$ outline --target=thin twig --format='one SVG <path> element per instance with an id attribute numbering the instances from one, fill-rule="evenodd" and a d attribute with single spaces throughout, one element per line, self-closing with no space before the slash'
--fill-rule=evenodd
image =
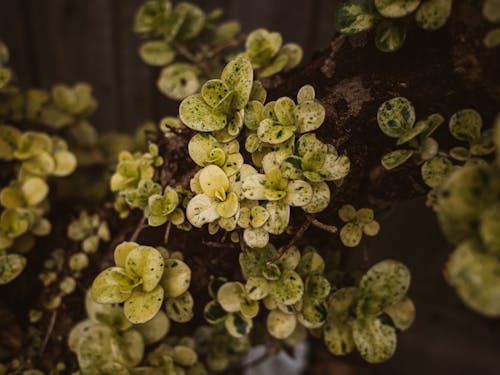
<path id="1" fill-rule="evenodd" d="M 222 248 L 238 248 L 239 246 L 238 244 L 232 243 L 226 243 L 211 241 L 202 241 L 203 244 L 209 247 Z"/>
<path id="2" fill-rule="evenodd" d="M 172 224 L 171 220 L 170 222 L 169 220 L 165 230 L 164 239 L 164 244 L 167 245 L 168 243 L 169 238 L 171 230 Z"/>
<path id="3" fill-rule="evenodd" d="M 140 222 L 138 224 L 135 230 L 130 239 L 131 242 L 135 242 L 137 239 L 142 230 L 146 227 L 147 227 L 146 220 L 146 218 L 142 218 Z"/>
<path id="4" fill-rule="evenodd" d="M 242 34 L 237 37 L 232 39 L 223 45 L 220 46 L 216 48 L 210 52 L 206 54 L 206 59 L 211 59 L 215 57 L 226 49 L 226 48 L 236 46 L 238 45 L 246 39 L 247 35 L 246 34 Z"/>
<path id="5" fill-rule="evenodd" d="M 311 216 L 308 216 L 309 220 L 310 220 L 312 225 L 325 231 L 332 233 L 337 233 L 338 229 L 337 227 L 323 223 Z"/>
<path id="6" fill-rule="evenodd" d="M 281 247 L 278 252 L 277 255 L 267 262 L 267 264 L 273 264 L 278 261 L 291 246 L 292 246 L 300 239 L 310 226 L 312 222 L 311 221 L 312 217 L 308 216 L 307 216 L 305 221 L 304 222 L 295 234 L 286 245 Z"/>
<path id="7" fill-rule="evenodd" d="M 47 330 L 47 331 L 42 344 L 39 351 L 39 355 L 42 355 L 44 352 L 48 343 L 50 337 L 54 329 L 57 316 L 57 309 L 53 311 Z"/>

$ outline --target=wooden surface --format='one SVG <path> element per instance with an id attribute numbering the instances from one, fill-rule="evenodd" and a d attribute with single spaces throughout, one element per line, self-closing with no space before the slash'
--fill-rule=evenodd
<path id="1" fill-rule="evenodd" d="M 113 129 L 132 130 L 142 121 L 176 113 L 176 105 L 157 92 L 155 84 L 159 69 L 144 65 L 136 53 L 141 39 L 132 32 L 133 17 L 142 0 L 0 0 L 0 37 L 11 47 L 12 63 L 23 86 L 49 87 L 56 82 L 73 83 L 84 80 L 92 84 L 100 106 L 92 122 L 100 129 Z M 253 0 L 249 1 L 223 0 L 193 0 L 206 11 L 222 6 L 226 12 L 225 18 L 240 20 L 244 32 L 260 27 L 281 32 L 285 42 L 292 41 L 304 46 L 307 59 L 313 52 L 326 46 L 333 34 L 333 0 Z"/>
<path id="2" fill-rule="evenodd" d="M 136 53 L 140 39 L 131 31 L 134 12 L 142 0 L 0 0 L 0 36 L 11 48 L 12 63 L 23 86 L 49 87 L 56 82 L 73 83 L 84 80 L 92 84 L 100 106 L 92 122 L 101 130 L 110 129 L 131 130 L 144 119 L 158 119 L 163 115 L 176 113 L 176 105 L 160 95 L 154 87 L 158 70 L 143 64 Z M 369 368 L 363 373 L 374 374 L 498 374 L 500 362 L 500 331 L 498 322 L 482 318 L 466 309 L 445 282 L 440 272 L 450 250 L 439 233 L 432 213 L 424 208 L 422 200 L 398 206 L 383 222 L 380 235 L 369 242 L 370 263 L 389 256 L 408 263 L 413 273 L 413 282 L 410 294 L 417 304 L 417 321 L 410 331 L 400 336 L 400 343 L 395 358 L 386 364 Z M 226 16 L 241 21 L 244 32 L 260 27 L 282 32 L 285 41 L 294 41 L 304 46 L 306 62 L 314 51 L 325 47 L 333 34 L 333 0 L 194 0 L 207 11 L 219 5 L 226 9 Z"/>

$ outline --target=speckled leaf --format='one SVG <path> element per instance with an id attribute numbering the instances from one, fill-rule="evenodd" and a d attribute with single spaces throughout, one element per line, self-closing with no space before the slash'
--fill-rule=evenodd
<path id="1" fill-rule="evenodd" d="M 261 248 L 267 245 L 269 241 L 269 233 L 265 229 L 261 228 L 246 228 L 243 233 L 243 238 L 245 242 L 249 247 L 256 248 Z"/>
<path id="2" fill-rule="evenodd" d="M 129 253 L 133 250 L 139 246 L 140 245 L 134 242 L 123 242 L 116 246 L 116 247 L 114 251 L 114 259 L 116 266 L 124 268 L 126 263 L 126 259 Z"/>
<path id="3" fill-rule="evenodd" d="M 191 320 L 193 316 L 193 311 L 194 301 L 191 294 L 186 291 L 186 292 L 174 298 L 166 298 L 165 304 L 166 310 L 168 317 L 174 321 L 179 323 L 183 323 L 187 322 Z"/>
<path id="4" fill-rule="evenodd" d="M 297 128 L 299 133 L 304 133 L 309 132 L 315 130 L 321 126 L 325 118 L 325 109 L 319 102 L 313 101 L 309 101 L 298 104 L 296 108 L 296 120 Z"/>
<path id="5" fill-rule="evenodd" d="M 290 206 L 280 201 L 274 202 L 268 202 L 265 207 L 269 213 L 269 218 L 264 227 L 269 233 L 277 235 L 283 233 L 288 226 L 290 217 Z"/>
<path id="6" fill-rule="evenodd" d="M 218 214 L 223 218 L 229 218 L 235 216 L 239 209 L 239 203 L 237 194 L 233 192 L 229 192 L 227 195 L 226 200 L 217 204 L 217 208 L 216 209 Z"/>
<path id="7" fill-rule="evenodd" d="M 470 308 L 479 313 L 488 317 L 495 318 L 500 317 L 500 262 L 495 255 L 486 253 L 474 242 L 468 241 L 461 244 L 451 255 L 446 264 L 445 271 L 445 276 L 449 284 L 454 287 L 456 291 L 464 303 Z"/>
<path id="8" fill-rule="evenodd" d="M 23 255 L 17 254 L 2 254 L 0 257 L 0 286 L 8 283 L 15 279 L 23 270 L 26 265 L 26 259 Z"/>
<path id="9" fill-rule="evenodd" d="M 346 355 L 353 351 L 355 344 L 352 335 L 352 329 L 350 323 L 334 323 L 328 322 L 324 327 L 323 333 L 323 337 L 325 344 L 330 352 L 335 355 Z"/>
<path id="10" fill-rule="evenodd" d="M 452 135 L 457 139 L 463 141 L 473 142 L 479 139 L 482 126 L 482 119 L 480 114 L 476 110 L 470 109 L 466 109 L 456 112 L 450 119 L 449 124 L 449 128 Z"/>
<path id="11" fill-rule="evenodd" d="M 291 305 L 297 302 L 301 299 L 304 292 L 304 285 L 302 280 L 298 274 L 295 271 L 287 270 L 282 275 L 280 279 L 272 283 L 271 293 L 277 302 L 287 305 Z"/>
<path id="12" fill-rule="evenodd" d="M 245 109 L 244 118 L 244 123 L 249 129 L 253 130 L 257 130 L 262 119 L 262 115 L 264 106 L 261 102 L 255 100 L 251 100 L 247 105 Z"/>
<path id="13" fill-rule="evenodd" d="M 181 100 L 195 93 L 198 89 L 200 85 L 197 68 L 191 64 L 183 63 L 174 63 L 162 69 L 162 70 L 157 82 L 157 86 L 160 91 L 169 98 L 175 100 Z"/>
<path id="14" fill-rule="evenodd" d="M 223 81 L 219 79 L 213 79 L 208 81 L 202 86 L 201 93 L 203 99 L 209 106 L 213 108 L 218 106 L 222 101 L 226 101 L 226 97 L 229 95 L 232 95 L 231 91 Z"/>
<path id="15" fill-rule="evenodd" d="M 93 299 L 99 303 L 120 303 L 125 301 L 131 294 L 132 290 L 136 284 L 134 280 L 127 274 L 123 268 L 117 267 L 112 267 L 103 271 L 94 279 L 91 290 Z"/>
<path id="16" fill-rule="evenodd" d="M 184 2 L 179 2 L 174 10 L 174 14 L 178 12 L 184 14 L 183 21 L 178 31 L 177 36 L 178 40 L 189 40 L 194 38 L 199 35 L 203 28 L 205 24 L 205 14 L 202 9 L 195 5 L 190 3 Z"/>
<path id="17" fill-rule="evenodd" d="M 204 311 L 204 316 L 207 321 L 212 324 L 216 324 L 221 322 L 226 318 L 228 314 L 217 301 L 211 301 L 205 306 Z"/>
<path id="18" fill-rule="evenodd" d="M 252 320 L 241 315 L 237 313 L 235 314 L 230 314 L 226 319 L 224 323 L 227 330 L 231 336 L 236 337 L 242 337 L 248 334 L 251 330 L 253 326 Z"/>
<path id="19" fill-rule="evenodd" d="M 179 296 L 186 292 L 189 287 L 191 279 L 191 271 L 188 265 L 181 260 L 177 259 L 166 259 L 165 262 L 165 268 L 163 276 L 161 282 L 162 287 L 164 288 L 166 297 L 174 298 Z"/>
<path id="20" fill-rule="evenodd" d="M 205 102 L 200 94 L 195 94 L 184 99 L 181 103 L 179 109 L 179 115 L 182 122 L 191 129 L 202 132 L 210 132 L 223 129 L 227 124 L 227 118 L 225 114 L 213 111 L 211 107 Z"/>
<path id="21" fill-rule="evenodd" d="M 136 288 L 125 302 L 124 307 L 124 311 L 125 315 L 129 321 L 135 324 L 147 322 L 155 316 L 161 308 L 163 301 L 164 291 L 161 286 L 158 286 L 150 292 L 144 292 Z"/>
<path id="22" fill-rule="evenodd" d="M 274 111 L 277 118 L 280 124 L 289 126 L 294 124 L 295 118 L 294 116 L 295 112 L 295 103 L 291 98 L 287 97 L 280 97 L 276 102 L 274 107 Z"/>
<path id="23" fill-rule="evenodd" d="M 342 227 L 340 231 L 340 237 L 341 241 L 345 246 L 350 247 L 354 247 L 358 246 L 362 238 L 362 229 L 358 224 L 349 222 Z"/>
<path id="24" fill-rule="evenodd" d="M 268 314 L 266 323 L 269 334 L 275 338 L 281 340 L 286 338 L 290 336 L 296 328 L 297 322 L 295 315 L 291 314 L 287 314 L 279 310 L 273 310 Z"/>
<path id="25" fill-rule="evenodd" d="M 144 43 L 140 46 L 139 53 L 140 56 L 144 62 L 150 65 L 157 66 L 163 66 L 169 64 L 174 59 L 176 54 L 174 50 L 165 42 L 160 40 L 150 41 Z"/>
<path id="26" fill-rule="evenodd" d="M 221 79 L 228 87 L 234 91 L 232 106 L 235 109 L 243 109 L 246 105 L 249 99 L 253 82 L 253 69 L 250 61 L 242 57 L 238 57 L 227 64 L 221 75 Z"/>
<path id="27" fill-rule="evenodd" d="M 381 163 L 384 168 L 388 170 L 394 169 L 403 164 L 411 158 L 414 153 L 414 150 L 396 150 L 386 154 L 381 157 Z"/>
<path id="28" fill-rule="evenodd" d="M 348 0 L 337 7 L 335 15 L 335 27 L 340 33 L 347 34 L 354 34 L 371 29 L 375 23 L 377 17 L 375 11 L 372 0 Z"/>
<path id="29" fill-rule="evenodd" d="M 384 21 L 377 26 L 375 34 L 375 44 L 378 49 L 383 52 L 394 52 L 400 49 L 403 45 L 406 38 L 406 29 L 405 25 L 387 21 L 387 22 Z"/>
<path id="30" fill-rule="evenodd" d="M 255 200 L 265 200 L 266 185 L 265 187 L 266 176 L 262 174 L 253 174 L 244 179 L 242 185 L 242 194 L 246 199 Z"/>
<path id="31" fill-rule="evenodd" d="M 260 300 L 266 297 L 269 293 L 270 287 L 268 282 L 265 278 L 256 276 L 252 276 L 248 278 L 245 288 L 249 298 L 253 300 Z"/>
<path id="32" fill-rule="evenodd" d="M 415 122 L 415 110 L 410 101 L 402 97 L 397 97 L 384 102 L 378 110 L 377 117 L 378 124 L 383 133 L 389 136 L 389 137 L 398 138 L 404 134 L 405 130 L 411 128 Z"/>
<path id="33" fill-rule="evenodd" d="M 261 121 L 257 130 L 257 134 L 260 140 L 267 143 L 274 144 L 279 144 L 284 142 L 289 139 L 294 135 L 295 131 L 295 126 L 290 126 L 280 125 L 276 123 L 271 119 L 265 119 Z"/>
<path id="34" fill-rule="evenodd" d="M 374 0 L 375 7 L 382 16 L 390 18 L 398 18 L 403 17 L 411 13 L 416 10 L 422 0 Z"/>
<path id="35" fill-rule="evenodd" d="M 297 44 L 293 43 L 288 43 L 283 46 L 279 52 L 279 55 L 285 55 L 287 58 L 287 62 L 283 69 L 285 72 L 297 66 L 301 62 L 303 55 L 303 51 L 301 47 Z"/>
<path id="36" fill-rule="evenodd" d="M 328 302 L 328 319 L 336 323 L 346 323 L 351 316 L 351 311 L 355 306 L 362 292 L 356 287 L 346 287 L 333 292 Z"/>
<path id="37" fill-rule="evenodd" d="M 292 206 L 302 207 L 310 203 L 312 199 L 313 195 L 313 190 L 310 184 L 304 181 L 300 180 L 294 180 L 289 183 L 287 187 L 287 192 L 284 202 Z"/>
<path id="38" fill-rule="evenodd" d="M 126 272 L 130 275 L 133 275 L 133 278 L 142 279 L 142 286 L 145 292 L 148 292 L 154 289 L 159 283 L 164 271 L 164 261 L 163 257 L 159 251 L 152 247 L 146 246 L 139 246 L 132 250 L 128 255 L 126 259 L 125 268 Z"/>
<path id="39" fill-rule="evenodd" d="M 422 174 L 422 178 L 426 184 L 430 187 L 436 187 L 440 185 L 447 175 L 451 172 L 453 168 L 453 164 L 449 159 L 439 156 L 425 162 L 422 166 L 421 170 Z"/>
<path id="40" fill-rule="evenodd" d="M 409 328 L 412 324 L 415 318 L 415 307 L 411 299 L 406 296 L 403 300 L 385 309 L 384 312 L 389 315 L 395 327 L 400 330 L 403 331 Z"/>
<path id="41" fill-rule="evenodd" d="M 444 26 L 448 19 L 451 13 L 452 7 L 452 0 L 424 0 L 418 9 L 415 15 L 416 21 L 419 27 L 425 30 L 436 30 Z"/>
<path id="42" fill-rule="evenodd" d="M 356 346 L 362 357 L 369 363 L 380 363 L 385 361 L 392 357 L 396 349 L 397 341 L 396 333 L 394 328 L 384 324 L 376 317 L 371 317 L 364 319 L 358 319 L 354 321 L 352 326 L 353 330 L 353 338 Z"/>
<path id="43" fill-rule="evenodd" d="M 382 306 L 389 306 L 398 302 L 403 299 L 409 287 L 411 277 L 410 272 L 406 266 L 401 263 L 394 260 L 385 260 L 376 264 L 369 269 L 362 278 L 360 282 L 360 287 L 366 294 L 379 299 Z"/>
<path id="44" fill-rule="evenodd" d="M 331 197 L 331 193 L 327 183 L 323 182 L 319 182 L 317 183 L 310 183 L 313 190 L 313 195 L 310 203 L 302 207 L 303 210 L 308 213 L 317 213 L 323 211 L 329 205 Z"/>

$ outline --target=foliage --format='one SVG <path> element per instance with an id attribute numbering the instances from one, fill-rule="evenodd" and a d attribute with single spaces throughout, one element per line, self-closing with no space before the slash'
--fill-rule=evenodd
<path id="1" fill-rule="evenodd" d="M 350 35 L 375 29 L 375 45 L 381 52 L 394 52 L 400 49 L 405 42 L 408 26 L 407 18 L 412 15 L 417 26 L 425 31 L 434 31 L 443 27 L 451 15 L 453 0 L 346 0 L 336 9 L 335 22 L 336 28 L 340 33 Z"/>

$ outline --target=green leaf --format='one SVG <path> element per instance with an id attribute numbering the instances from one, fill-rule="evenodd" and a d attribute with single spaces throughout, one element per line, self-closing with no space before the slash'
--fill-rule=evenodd
<path id="1" fill-rule="evenodd" d="M 355 307 L 361 295 L 361 291 L 356 287 L 348 287 L 337 290 L 330 297 L 328 303 L 328 320 L 336 324 L 343 324 L 347 322 L 351 317 L 352 311 Z"/>
<path id="2" fill-rule="evenodd" d="M 124 311 L 125 315 L 129 321 L 135 324 L 144 323 L 152 319 L 159 311 L 163 302 L 164 291 L 161 286 L 158 286 L 150 292 L 144 292 L 136 288 L 125 302 L 124 307 Z"/>
<path id="3" fill-rule="evenodd" d="M 287 58 L 287 62 L 283 69 L 285 72 L 297 66 L 301 62 L 303 55 L 303 51 L 301 47 L 297 44 L 293 43 L 288 43 L 283 46 L 279 52 L 279 55 L 285 55 Z"/>
<path id="4" fill-rule="evenodd" d="M 16 149 L 18 144 L 21 137 L 21 132 L 14 127 L 6 125 L 0 125 L 0 159 L 8 160 L 12 160 L 14 157 L 14 152 Z"/>
<path id="5" fill-rule="evenodd" d="M 162 69 L 156 85 L 160 91 L 169 98 L 175 100 L 181 100 L 195 93 L 198 89 L 200 85 L 197 68 L 193 65 L 186 63 L 174 63 Z"/>
<path id="6" fill-rule="evenodd" d="M 280 97 L 276 102 L 274 107 L 274 111 L 277 118 L 280 124 L 283 125 L 290 126 L 294 124 L 295 120 L 295 109 L 296 105 L 292 99 L 288 97 Z"/>
<path id="7" fill-rule="evenodd" d="M 266 30 L 261 28 L 253 31 L 249 34 L 246 40 L 246 51 L 253 65 L 257 68 L 261 67 L 269 62 L 278 52 L 282 43 L 282 38 L 280 34 L 276 32 L 271 33 Z"/>
<path id="8" fill-rule="evenodd" d="M 350 35 L 369 30 L 373 27 L 377 18 L 373 4 L 373 1 L 369 0 L 348 0 L 337 7 L 335 14 L 335 28 L 341 33 Z"/>
<path id="9" fill-rule="evenodd" d="M 357 349 L 365 360 L 370 363 L 380 363 L 386 361 L 394 355 L 397 343 L 397 336 L 394 328 L 384 324 L 376 317 L 370 317 L 366 319 L 356 319 L 353 324 L 353 338 Z"/>
<path id="10" fill-rule="evenodd" d="M 19 254 L 2 254 L 0 257 L 0 286 L 8 283 L 15 279 L 23 270 L 26 265 L 26 258 Z"/>
<path id="11" fill-rule="evenodd" d="M 443 27 L 446 23 L 451 13 L 452 7 L 452 0 L 424 0 L 418 9 L 415 15 L 416 21 L 419 27 L 425 30 L 429 30 L 433 31 Z"/>
<path id="12" fill-rule="evenodd" d="M 390 18 L 398 18 L 403 17 L 415 11 L 420 4 L 421 0 L 374 0 L 374 3 L 377 10 L 382 16 Z"/>
<path id="13" fill-rule="evenodd" d="M 221 79 L 226 85 L 234 91 L 232 106 L 235 109 L 243 109 L 249 100 L 253 82 L 253 69 L 250 61 L 242 57 L 238 57 L 228 63 L 222 72 Z"/>
<path id="14" fill-rule="evenodd" d="M 376 29 L 375 36 L 375 44 L 378 49 L 383 52 L 394 52 L 400 49 L 403 45 L 405 41 L 406 37 L 406 29 L 405 25 L 394 23 L 396 22 L 384 21 L 379 24 Z"/>
<path id="15" fill-rule="evenodd" d="M 149 41 L 142 44 L 139 49 L 139 54 L 145 63 L 155 66 L 163 66 L 168 64 L 174 60 L 176 54 L 174 50 L 167 44 L 161 40 L 154 41 Z"/>
<path id="16" fill-rule="evenodd" d="M 407 130 L 397 141 L 397 145 L 399 146 L 410 141 L 427 130 L 428 126 L 428 124 L 424 121 L 420 121 L 415 124 L 415 126 L 410 129 Z"/>
<path id="17" fill-rule="evenodd" d="M 280 201 L 275 201 L 271 202 L 268 202 L 265 207 L 269 213 L 269 220 L 265 223 L 264 228 L 266 230 L 271 234 L 277 235 L 283 233 L 288 226 L 290 217 L 290 206 Z"/>
<path id="18" fill-rule="evenodd" d="M 423 164 L 421 169 L 422 175 L 423 180 L 428 186 L 433 188 L 439 186 L 448 174 L 452 171 L 453 167 L 452 163 L 449 159 L 439 156 L 427 161 Z"/>
<path id="19" fill-rule="evenodd" d="M 381 163 L 385 169 L 390 170 L 395 168 L 403 164 L 411 158 L 414 153 L 414 150 L 396 150 L 382 156 Z"/>
<path id="20" fill-rule="evenodd" d="M 259 70 L 258 69 L 258 74 L 259 78 L 265 78 L 275 74 L 285 69 L 289 62 L 288 56 L 283 54 L 278 54 L 268 65 Z"/>
<path id="21" fill-rule="evenodd" d="M 273 310 L 268 314 L 266 323 L 267 325 L 267 329 L 270 335 L 277 339 L 282 340 L 290 336 L 294 331 L 297 325 L 297 320 L 294 314 L 287 314 L 279 310 Z"/>
<path id="22" fill-rule="evenodd" d="M 396 97 L 383 103 L 378 110 L 377 117 L 378 124 L 383 133 L 390 137 L 397 138 L 401 137 L 407 129 L 410 129 L 415 124 L 415 110 L 410 101 L 402 97 Z"/>
<path id="23" fill-rule="evenodd" d="M 114 259 L 116 266 L 124 268 L 125 266 L 127 257 L 130 252 L 139 246 L 140 245 L 134 242 L 123 242 L 116 246 L 116 247 L 114 251 Z M 72 238 L 76 241 L 78 239 Z"/>
<path id="24" fill-rule="evenodd" d="M 476 111 L 472 109 L 465 109 L 457 112 L 450 118 L 449 124 L 449 128 L 452 135 L 457 139 L 462 141 L 473 142 L 479 139 L 481 131 L 482 125 L 482 119 L 480 114 Z"/>

